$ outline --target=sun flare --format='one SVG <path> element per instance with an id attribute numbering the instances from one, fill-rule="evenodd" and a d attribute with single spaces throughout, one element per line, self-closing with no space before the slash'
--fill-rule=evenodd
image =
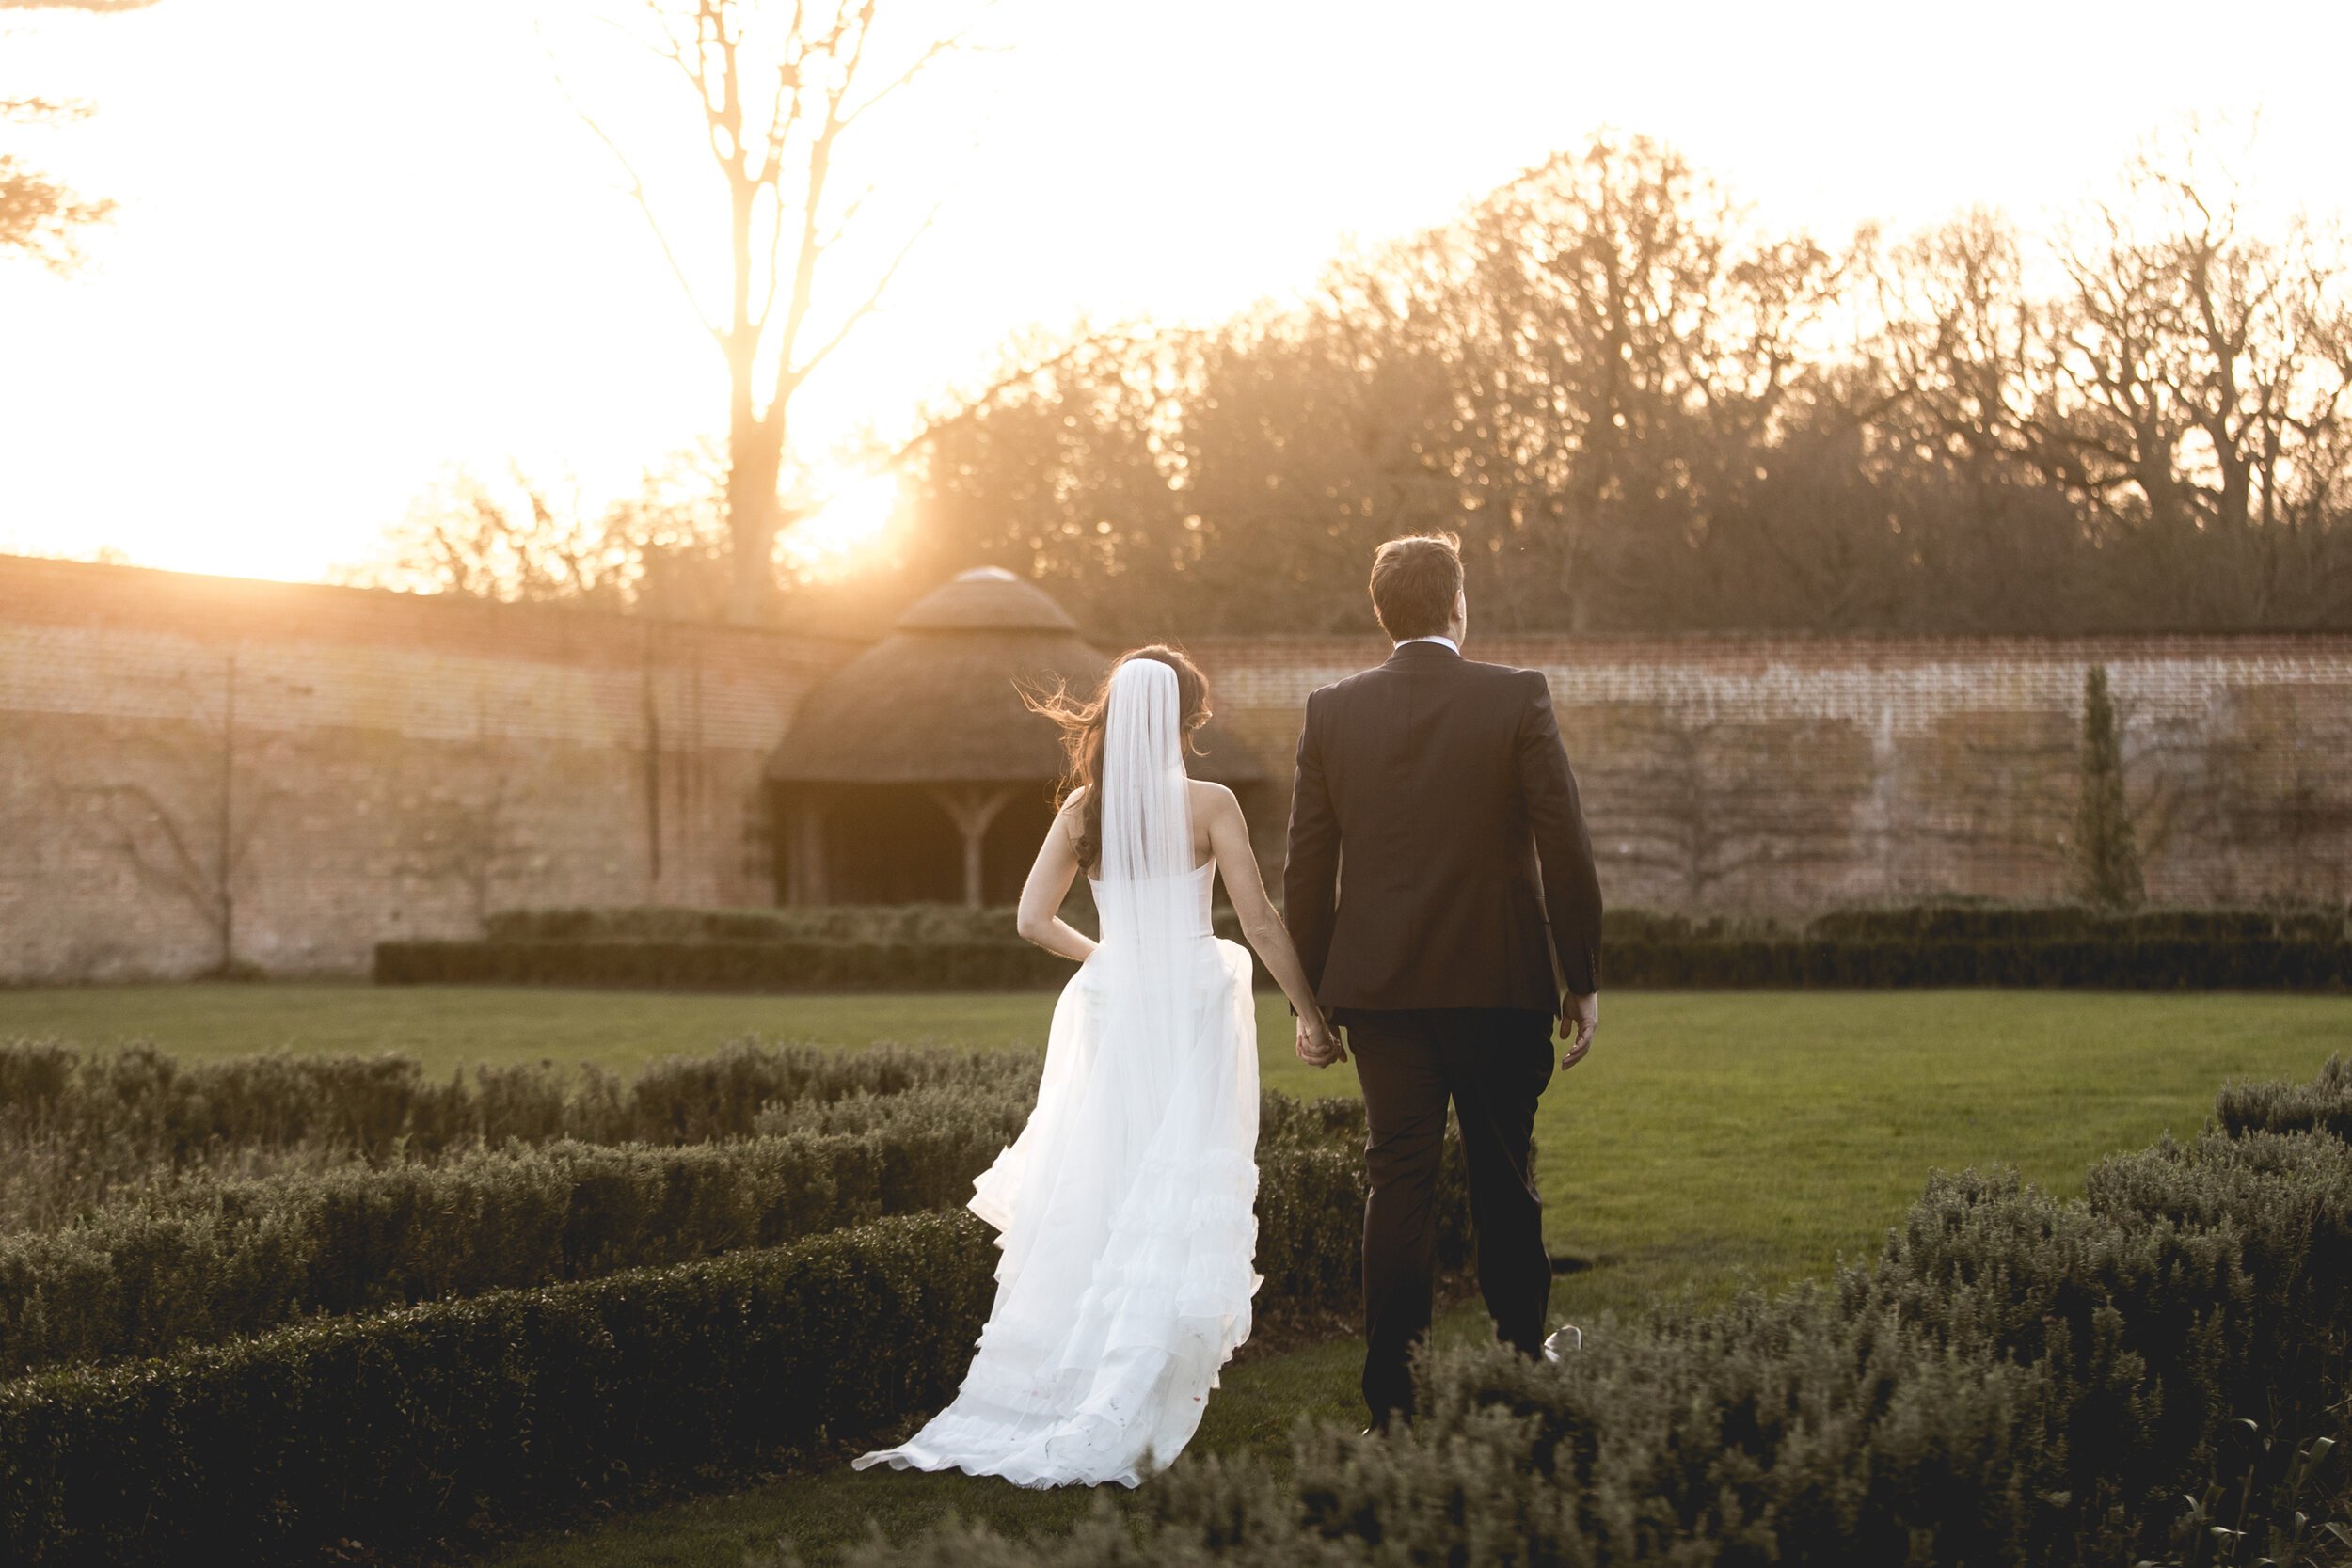
<path id="1" fill-rule="evenodd" d="M 843 475 L 821 491 L 825 498 L 815 512 L 788 528 L 778 542 L 782 559 L 794 569 L 820 571 L 842 563 L 883 534 L 897 515 L 900 500 L 900 483 L 897 473 Z"/>

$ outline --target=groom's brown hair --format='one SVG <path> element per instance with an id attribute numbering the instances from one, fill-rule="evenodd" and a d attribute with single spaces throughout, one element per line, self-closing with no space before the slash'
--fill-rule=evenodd
<path id="1" fill-rule="evenodd" d="M 1446 633 L 1457 594 L 1463 590 L 1464 577 L 1457 535 L 1448 532 L 1395 538 L 1381 545 L 1375 552 L 1370 578 L 1370 592 L 1379 624 L 1393 641 Z"/>

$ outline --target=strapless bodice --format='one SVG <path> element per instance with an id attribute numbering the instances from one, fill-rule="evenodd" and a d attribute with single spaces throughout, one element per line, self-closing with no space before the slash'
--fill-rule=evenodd
<path id="1" fill-rule="evenodd" d="M 1185 874 L 1181 879 L 1191 882 L 1191 899 L 1186 907 L 1194 912 L 1195 923 L 1187 934 L 1201 937 L 1213 936 L 1211 912 L 1216 863 L 1213 860 Z M 1122 914 L 1105 906 L 1100 895 L 1100 882 L 1089 879 L 1089 890 L 1096 894 L 1096 906 L 1102 920 L 1103 939 L 1108 942 L 1129 933 L 1117 929 Z"/>

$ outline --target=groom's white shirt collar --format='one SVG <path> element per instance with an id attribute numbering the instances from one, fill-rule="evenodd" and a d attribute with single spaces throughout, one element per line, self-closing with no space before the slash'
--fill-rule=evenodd
<path id="1" fill-rule="evenodd" d="M 1398 649 L 1410 643 L 1422 642 L 1440 644 L 1458 656 L 1460 652 L 1459 644 L 1452 638 L 1442 634 L 1401 640 L 1395 645 Z"/>

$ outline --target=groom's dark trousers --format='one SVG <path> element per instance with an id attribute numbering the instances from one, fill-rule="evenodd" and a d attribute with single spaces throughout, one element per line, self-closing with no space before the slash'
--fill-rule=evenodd
<path id="1" fill-rule="evenodd" d="M 1583 995 L 1598 989 L 1600 893 L 1576 789 L 1542 673 L 1469 661 L 1440 643 L 1407 642 L 1383 665 L 1311 694 L 1300 740 L 1284 879 L 1286 917 L 1318 999 L 1348 1031 L 1367 1107 L 1370 1187 L 1364 1228 L 1365 1398 L 1376 1420 L 1413 1410 L 1408 1356 L 1428 1327 L 1436 1235 L 1434 1198 L 1449 1101 L 1462 1128 L 1482 1289 L 1500 1338 L 1533 1355 L 1543 1339 L 1550 1274 L 1528 1150 L 1536 1101 L 1552 1074 L 1551 1030 L 1562 985 Z"/>

